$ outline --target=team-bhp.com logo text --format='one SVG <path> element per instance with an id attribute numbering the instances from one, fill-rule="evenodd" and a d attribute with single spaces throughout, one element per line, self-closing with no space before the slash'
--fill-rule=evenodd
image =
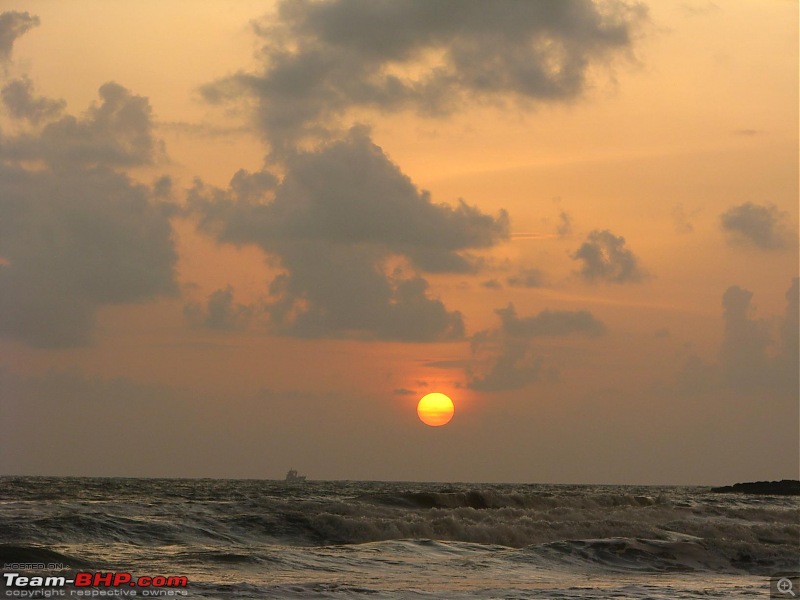
<path id="1" fill-rule="evenodd" d="M 106 573 L 78 572 L 73 577 L 57 576 L 29 576 L 14 572 L 2 574 L 4 584 L 9 588 L 5 592 L 5 596 L 10 597 L 29 598 L 33 597 L 70 596 L 98 597 L 105 596 L 183 596 L 188 595 L 186 589 L 189 580 L 184 576 L 166 576 L 162 575 L 134 577 L 130 572 L 110 572 Z M 67 595 L 66 586 L 74 586 Z"/>

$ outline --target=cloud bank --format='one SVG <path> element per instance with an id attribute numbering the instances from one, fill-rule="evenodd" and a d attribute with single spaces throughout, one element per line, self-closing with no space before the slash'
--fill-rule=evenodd
<path id="1" fill-rule="evenodd" d="M 448 311 L 442 302 L 428 295 L 428 283 L 418 272 L 441 273 L 473 272 L 477 267 L 466 251 L 491 247 L 508 236 L 508 217 L 503 211 L 494 218 L 461 201 L 455 206 L 434 203 L 427 192 L 418 190 L 411 180 L 371 141 L 366 130 L 356 127 L 343 139 L 313 151 L 301 152 L 286 160 L 286 173 L 280 181 L 265 173 L 251 175 L 239 172 L 228 190 L 213 189 L 198 183 L 190 193 L 191 211 L 199 217 L 199 227 L 224 242 L 256 245 L 279 260 L 286 272 L 271 283 L 270 291 L 274 301 L 268 310 L 277 331 L 307 337 L 325 336 L 420 341 L 461 338 L 464 328 L 461 313 Z M 413 271 L 410 275 L 400 266 L 390 267 L 393 258 L 407 261 Z"/>
<path id="2" fill-rule="evenodd" d="M 24 77 L 4 84 L 1 97 L 19 134 L 0 133 L 0 335 L 43 347 L 64 347 L 89 343 L 97 311 L 104 305 L 139 302 L 175 292 L 174 267 L 177 260 L 169 220 L 170 207 L 154 202 L 152 189 L 134 182 L 114 168 L 153 162 L 158 145 L 152 135 L 151 113 L 148 101 L 111 81 L 100 88 L 101 103 L 93 105 L 82 118 L 62 114 L 64 101 L 36 96 L 31 81 Z M 0 53 L 7 57 L 14 39 L 39 21 L 25 13 L 4 13 L 0 18 Z"/>
<path id="3" fill-rule="evenodd" d="M 201 91 L 210 102 L 244 102 L 252 105 L 256 127 L 269 147 L 268 167 L 258 174 L 239 173 L 226 191 L 195 185 L 189 201 L 201 229 L 225 243 L 258 245 L 286 270 L 271 283 L 269 315 L 275 330 L 291 335 L 425 341 L 460 338 L 464 331 L 463 317 L 429 294 L 425 273 L 466 273 L 478 271 L 480 261 L 474 254 L 508 238 L 508 216 L 503 212 L 493 218 L 461 200 L 455 205 L 437 204 L 415 186 L 372 140 L 365 126 L 352 126 L 354 118 L 368 119 L 370 112 L 408 111 L 438 117 L 456 112 L 470 103 L 525 104 L 573 101 L 585 92 L 592 72 L 630 54 L 636 32 L 647 16 L 645 7 L 634 2 L 573 0 L 550 2 L 447 0 L 432 2 L 416 0 L 301 0 L 278 2 L 275 12 L 252 26 L 263 44 L 259 71 L 240 72 L 204 86 Z M 525 287 L 541 285 L 539 273 L 530 272 L 509 283 Z M 558 231 L 567 236 L 571 222 L 564 212 Z"/>

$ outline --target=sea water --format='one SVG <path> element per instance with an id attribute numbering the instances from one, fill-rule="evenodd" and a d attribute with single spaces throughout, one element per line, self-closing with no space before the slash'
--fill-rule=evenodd
<path id="1" fill-rule="evenodd" d="M 700 487 L 663 487 L 325 481 L 287 484 L 279 481 L 237 480 L 186 480 L 0 477 L 0 559 L 6 571 L 22 575 L 127 572 L 135 576 L 186 576 L 189 586 L 180 589 L 152 588 L 147 592 L 202 598 L 522 599 L 527 598 L 741 598 L 768 597 L 770 576 L 797 571 L 800 558 L 800 502 L 797 497 L 716 494 Z M 126 597 L 137 588 L 97 588 L 93 597 Z M 21 597 L 20 589 L 2 585 L 1 597 Z M 48 597 L 44 587 L 32 597 Z"/>

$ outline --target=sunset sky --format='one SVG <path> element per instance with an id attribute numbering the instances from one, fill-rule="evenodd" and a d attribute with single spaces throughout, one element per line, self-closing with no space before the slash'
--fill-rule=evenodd
<path id="1" fill-rule="evenodd" d="M 663 484 L 711 484 L 798 477 L 798 4 L 795 0 L 539 1 L 470 0 L 94 1 L 0 2 L 0 474 L 107 476 L 280 478 L 292 467 L 314 479 Z M 452 397 L 456 414 L 446 426 L 428 427 L 417 418 L 417 401 L 431 391 Z"/>

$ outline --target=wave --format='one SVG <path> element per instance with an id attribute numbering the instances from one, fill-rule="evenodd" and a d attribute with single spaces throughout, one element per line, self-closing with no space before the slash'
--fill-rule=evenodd
<path id="1" fill-rule="evenodd" d="M 655 498 L 648 496 L 624 494 L 602 494 L 589 497 L 576 495 L 572 497 L 547 493 L 526 494 L 520 493 L 500 493 L 493 491 L 481 491 L 474 490 L 455 492 L 416 492 L 363 494 L 358 500 L 393 506 L 416 508 L 464 508 L 483 509 L 514 508 L 541 508 L 569 507 L 591 508 L 629 506 L 650 506 L 668 501 L 663 497 Z"/>
<path id="2" fill-rule="evenodd" d="M 664 540 L 619 538 L 609 538 L 596 540 L 581 540 L 561 541 L 528 548 L 528 552 L 536 556 L 538 562 L 546 562 L 573 565 L 580 563 L 617 571 L 671 572 L 702 571 L 722 572 L 739 569 L 729 558 L 711 548 L 701 540 L 697 539 Z"/>
<path id="3" fill-rule="evenodd" d="M 53 564 L 69 565 L 71 567 L 85 567 L 90 565 L 88 563 L 76 557 L 58 552 L 45 547 L 28 545 L 0 544 L 0 563 L 7 564 L 19 563 L 52 565 Z"/>
<path id="4" fill-rule="evenodd" d="M 796 567 L 800 534 L 800 505 L 796 498 L 735 498 L 694 489 L 531 486 L 456 486 L 350 482 L 301 486 L 288 490 L 278 483 L 250 482 L 138 482 L 129 481 L 93 482 L 82 488 L 76 479 L 72 493 L 65 482 L 61 501 L 10 500 L 2 505 L 4 518 L 0 520 L 0 543 L 14 544 L 6 548 L 38 548 L 46 543 L 55 548 L 78 548 L 97 559 L 101 552 L 90 553 L 86 547 L 153 547 L 182 549 L 176 559 L 189 563 L 243 564 L 282 560 L 261 549 L 268 547 L 325 547 L 405 540 L 437 540 L 444 543 L 477 544 L 484 548 L 526 549 L 527 555 L 550 561 L 581 560 L 608 568 L 688 569 L 693 564 L 758 573 Z M 77 556 L 68 560 L 46 559 L 31 561 L 77 563 Z M 14 551 L 11 561 L 21 560 Z"/>

